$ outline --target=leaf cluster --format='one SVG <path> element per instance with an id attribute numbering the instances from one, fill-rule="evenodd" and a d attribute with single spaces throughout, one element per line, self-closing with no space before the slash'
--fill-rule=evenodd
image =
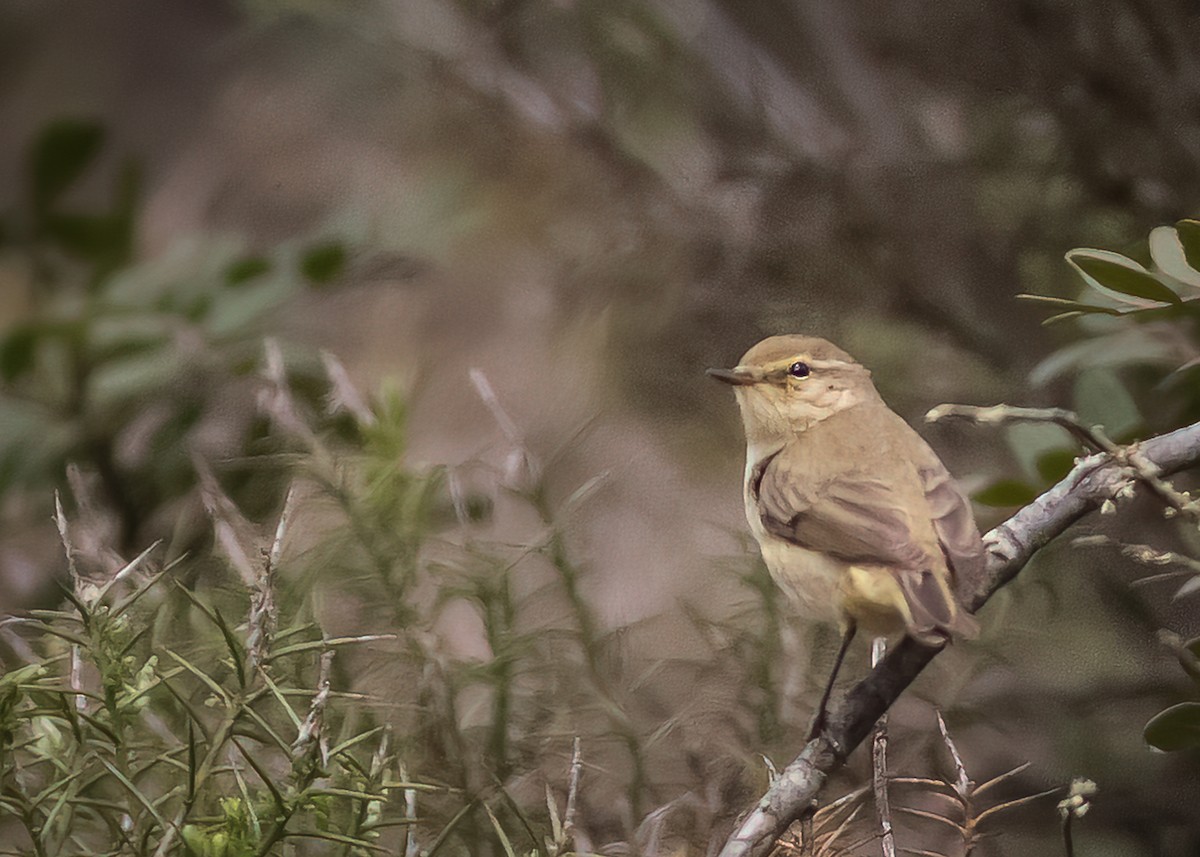
<path id="1" fill-rule="evenodd" d="M 233 450 L 267 442 L 261 424 L 221 420 L 231 396 L 247 395 L 264 323 L 287 301 L 306 290 L 341 283 L 351 252 L 343 242 L 326 237 L 309 246 L 250 255 L 215 239 L 171 249 L 163 258 L 143 262 L 136 257 L 141 200 L 138 162 L 132 157 L 122 159 L 108 201 L 86 205 L 92 186 L 114 168 L 105 152 L 106 134 L 101 124 L 84 118 L 52 121 L 28 146 L 27 187 L 21 206 L 4 214 L 0 251 L 16 273 L 22 311 L 0 331 L 0 491 L 45 499 L 61 482 L 68 462 L 100 480 L 99 497 L 117 520 L 120 548 L 132 551 L 137 541 L 158 535 L 146 523 L 196 486 L 187 448 L 198 431 L 219 431 Z M 261 497 L 260 513 L 278 501 L 280 487 L 247 470 L 239 478 L 248 485 L 242 498 Z"/>

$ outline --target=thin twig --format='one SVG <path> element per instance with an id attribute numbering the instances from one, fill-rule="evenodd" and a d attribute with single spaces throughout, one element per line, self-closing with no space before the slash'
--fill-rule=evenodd
<path id="1" fill-rule="evenodd" d="M 563 829 L 564 839 L 569 840 L 574 836 L 576 826 L 577 798 L 582 769 L 581 740 L 577 735 L 574 740 L 568 787 L 567 799 L 563 821 Z"/>
<path id="2" fill-rule="evenodd" d="M 484 372 L 478 368 L 470 368 L 468 375 L 481 400 L 493 417 L 511 447 L 505 468 L 506 479 L 510 486 L 520 490 L 537 483 L 540 478 L 542 470 L 540 463 L 530 450 L 522 433 L 515 422 L 504 408 Z"/>
<path id="3" fill-rule="evenodd" d="M 963 815 L 963 822 L 959 829 L 962 837 L 964 855 L 970 855 L 976 843 L 975 829 L 977 820 L 974 813 L 973 798 L 974 785 L 969 776 L 958 749 L 950 734 L 941 711 L 935 709 L 939 732 L 952 760 L 955 771 L 954 789 L 958 796 Z"/>
<path id="4" fill-rule="evenodd" d="M 1033 408 L 1012 406 L 1003 404 L 985 407 L 955 404 L 941 404 L 928 411 L 925 417 L 926 422 L 933 423 L 949 419 L 962 419 L 978 425 L 996 425 L 1012 422 L 1041 422 L 1060 426 L 1094 452 L 1111 452 L 1112 443 L 1101 433 L 1083 424 L 1075 412 L 1060 408 Z"/>
<path id="5" fill-rule="evenodd" d="M 267 556 L 267 571 L 269 575 L 277 570 L 281 558 L 284 541 L 290 526 L 291 519 L 295 511 L 297 494 L 296 487 L 293 483 L 288 489 L 275 531 L 273 540 Z"/>
<path id="6" fill-rule="evenodd" d="M 318 692 L 311 702 L 309 711 L 292 746 L 292 754 L 294 762 L 299 762 L 315 750 L 322 767 L 328 765 L 328 738 L 323 727 L 324 712 L 330 692 L 330 682 L 332 662 L 336 650 L 329 648 L 321 654 L 317 686 Z"/>
<path id="7" fill-rule="evenodd" d="M 70 539 L 68 523 L 61 501 L 60 493 L 56 490 L 54 495 L 55 511 L 55 522 L 66 557 L 69 575 L 75 592 L 79 596 L 79 576 L 75 559 L 75 553 Z"/>
<path id="8" fill-rule="evenodd" d="M 1189 518 L 1195 524 L 1200 525 L 1200 504 L 1194 498 L 1162 479 L 1160 469 L 1142 454 L 1137 443 L 1122 447 L 1110 439 L 1100 426 L 1086 426 L 1074 412 L 1059 408 L 1025 408 L 1001 404 L 987 407 L 951 404 L 942 404 L 930 410 L 926 415 L 925 420 L 931 423 L 953 418 L 964 419 L 979 425 L 998 424 L 1009 422 L 1039 422 L 1057 425 L 1066 430 L 1094 452 L 1103 452 L 1131 470 L 1134 477 L 1143 484 L 1170 509 Z"/>
<path id="9" fill-rule="evenodd" d="M 55 522 L 67 561 L 72 591 L 80 604 L 87 604 L 75 558 L 75 553 L 70 536 L 68 523 L 59 493 L 56 491 L 54 496 L 55 510 Z M 82 653 L 78 644 L 71 644 L 70 653 L 69 685 L 73 691 L 82 691 Z M 78 692 L 73 699 L 76 710 L 85 711 L 87 704 L 87 696 Z M 86 626 L 87 617 L 83 607 L 79 607 Z"/>
<path id="10" fill-rule="evenodd" d="M 955 768 L 955 789 L 964 802 L 969 798 L 972 790 L 972 784 L 958 749 L 950 735 L 946 724 L 940 710 L 935 710 L 939 731 L 949 752 Z"/>
<path id="11" fill-rule="evenodd" d="M 322 349 L 320 355 L 330 383 L 330 390 L 326 398 L 327 411 L 332 415 L 343 411 L 348 412 L 360 426 L 366 427 L 375 425 L 377 418 L 364 397 L 350 379 L 349 374 L 339 359 L 329 351 Z"/>
<path id="12" fill-rule="evenodd" d="M 874 731 L 872 750 L 873 788 L 876 807 L 876 815 L 881 833 L 881 849 L 884 857 L 895 857 L 896 851 L 888 789 L 887 758 L 888 735 L 887 728 L 887 717 L 886 713 L 879 718 Z M 877 636 L 872 642 L 871 665 L 874 669 L 882 659 L 886 651 L 886 638 Z"/>
<path id="13" fill-rule="evenodd" d="M 417 796 L 417 790 L 412 788 L 405 788 L 404 793 L 405 811 L 404 818 L 410 822 L 406 827 L 405 846 L 404 853 L 405 857 L 419 857 L 421 850 L 417 838 L 416 822 L 418 810 Z M 408 781 L 408 771 L 402 764 L 399 768 L 399 774 L 402 781 Z"/>

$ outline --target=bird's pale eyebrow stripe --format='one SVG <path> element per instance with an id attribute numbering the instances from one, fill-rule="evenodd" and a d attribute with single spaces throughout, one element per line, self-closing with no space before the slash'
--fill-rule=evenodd
<path id="1" fill-rule="evenodd" d="M 818 369 L 832 369 L 847 368 L 856 364 L 846 361 L 834 359 L 826 359 L 822 360 L 811 360 L 805 361 L 811 368 Z"/>

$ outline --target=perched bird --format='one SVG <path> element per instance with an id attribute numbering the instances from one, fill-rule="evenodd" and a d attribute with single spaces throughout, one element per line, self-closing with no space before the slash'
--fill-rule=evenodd
<path id="1" fill-rule="evenodd" d="M 734 385 L 747 440 L 744 498 L 746 517 L 772 577 L 807 617 L 840 623 L 844 638 L 814 722 L 813 735 L 820 729 L 835 677 L 857 628 L 882 636 L 902 631 L 922 643 L 935 646 L 952 637 L 974 637 L 978 626 L 954 595 L 955 581 L 978 574 L 984 557 L 982 541 L 968 501 L 932 448 L 900 417 L 888 408 L 874 387 L 870 372 L 837 346 L 817 337 L 790 335 L 769 337 L 750 349 L 735 368 L 707 370 L 712 378 Z"/>

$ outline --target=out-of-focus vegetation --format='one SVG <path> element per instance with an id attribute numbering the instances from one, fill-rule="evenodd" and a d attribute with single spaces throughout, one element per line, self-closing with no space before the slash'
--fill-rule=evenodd
<path id="1" fill-rule="evenodd" d="M 1127 370 L 1129 380 L 1121 384 L 1115 373 L 1089 410 L 1092 416 L 1105 409 L 1131 440 L 1148 431 L 1163 430 L 1200 419 L 1200 397 L 1196 383 L 1200 334 L 1196 326 L 1200 301 L 1200 223 L 1187 218 L 1170 227 L 1156 227 L 1139 255 L 1148 256 L 1148 266 L 1131 257 L 1108 251 L 1081 248 L 1067 253 L 1067 260 L 1086 283 L 1081 301 L 1026 294 L 1021 296 L 1057 310 L 1045 323 L 1052 324 L 1072 319 L 1086 320 L 1082 339 L 1050 356 L 1039 369 L 1044 374 L 1064 372 L 1080 377 L 1099 368 Z M 1168 517 L 1178 517 L 1179 553 L 1143 544 L 1120 545 L 1122 555 L 1146 567 L 1170 569 L 1143 577 L 1138 583 L 1152 585 L 1181 581 L 1172 600 L 1192 599 L 1200 588 L 1200 563 L 1194 558 L 1199 547 L 1200 504 L 1185 492 L 1178 505 L 1165 507 Z M 1156 715 L 1145 725 L 1144 736 L 1149 744 L 1163 752 L 1200 749 L 1200 705 L 1192 700 L 1174 704 Z M 1196 659 L 1200 639 L 1182 640 L 1175 631 L 1163 629 L 1158 636 L 1193 681 L 1200 680 Z M 1138 369 L 1151 375 L 1157 414 L 1144 419 L 1134 397 L 1139 383 L 1148 377 L 1131 374 Z M 1104 537 L 1077 539 L 1076 544 L 1113 545 Z M 1052 450 L 1039 459 L 1039 464 L 1063 453 Z M 1010 480 L 1015 493 L 1029 487 Z"/>
<path id="2" fill-rule="evenodd" d="M 94 122 L 62 119 L 47 126 L 28 149 L 26 200 L 7 216 L 7 252 L 25 263 L 29 309 L 0 336 L 1 417 L 0 488 L 8 497 L 27 496 L 37 508 L 47 509 L 47 490 L 67 474 L 98 531 L 96 549 L 128 553 L 146 533 L 173 537 L 176 552 L 192 546 L 196 534 L 186 512 L 196 506 L 196 478 L 189 456 L 197 452 L 198 438 L 220 413 L 241 399 L 244 414 L 224 421 L 218 445 L 227 453 L 269 445 L 264 422 L 245 407 L 247 384 L 261 350 L 262 319 L 300 291 L 330 284 L 344 267 L 346 248 L 332 241 L 272 256 L 238 255 L 228 246 L 197 245 L 172 262 L 136 264 L 133 258 L 140 201 L 135 160 L 126 161 L 109 205 L 98 212 L 74 210 L 62 200 L 101 155 L 105 130 Z M 279 475 L 235 464 L 227 475 L 239 498 L 254 515 L 278 505 Z M 117 559 L 96 556 L 100 565 L 119 566 Z M 112 567 L 84 570 L 111 573 Z"/>
<path id="3" fill-rule="evenodd" d="M 1196 140 L 1200 20 L 1184 2 L 1065 4 L 1043 0 L 948 7 L 920 3 L 566 2 L 133 2 L 114 6 L 13 1 L 0 9 L 0 492 L 0 592 L 13 617 L 1 630 L 4 823 L 48 854 L 98 849 L 234 854 L 274 849 L 462 853 L 676 853 L 705 839 L 744 804 L 797 748 L 831 633 L 798 625 L 743 542 L 735 411 L 701 369 L 727 363 L 762 334 L 796 329 L 832 337 L 870 366 L 887 400 L 912 420 L 940 400 L 1066 405 L 1122 441 L 1197 419 L 1194 312 Z M 988 798 L 1000 804 L 1087 776 L 1100 788 L 1073 829 L 1078 854 L 1186 854 L 1200 843 L 1194 793 L 1195 532 L 1139 501 L 1051 548 L 984 615 L 985 638 L 951 652 L 892 714 L 894 772 L 915 779 L 901 799 L 942 814 L 957 791 L 929 702 L 941 705 L 972 777 L 1007 775 Z M 1080 450 L 1057 428 L 1024 425 L 1000 432 L 931 428 L 931 439 L 994 520 L 1063 474 Z M 975 854 L 1055 853 L 1061 836 L 1051 798 L 990 818 Z M 955 850 L 945 824 L 911 815 L 897 820 L 899 845 Z M 321 681 L 322 640 L 379 637 L 335 646 L 316 748 L 300 739 Z M 1019 292 L 1101 307 L 1044 330 Z M 847 849 L 872 832 L 867 806 L 828 847 Z M 71 571 L 54 525 L 54 490 L 64 499 Z M 858 797 L 821 816 L 816 835 L 836 832 Z M 267 562 L 290 487 L 293 500 L 280 555 Z M 855 795 L 862 767 L 829 784 L 830 797 Z M 571 788 L 575 738 L 582 772 Z"/>

